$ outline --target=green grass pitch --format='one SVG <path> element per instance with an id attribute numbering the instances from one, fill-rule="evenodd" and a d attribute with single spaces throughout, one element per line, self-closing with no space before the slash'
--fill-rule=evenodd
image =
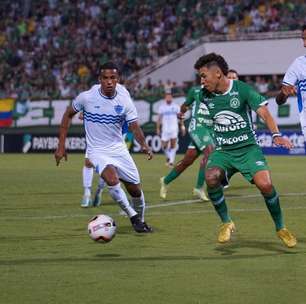
<path id="1" fill-rule="evenodd" d="M 276 236 L 273 225 L 263 200 L 256 189 L 237 175 L 231 180 L 231 186 L 225 193 L 231 214 L 238 228 L 230 243 L 222 246 L 216 243 L 219 221 L 210 203 L 194 202 L 191 194 L 198 168 L 198 162 L 171 185 L 167 199 L 162 206 L 159 197 L 159 178 L 167 172 L 163 157 L 157 154 L 152 161 L 146 161 L 143 155 L 134 155 L 141 175 L 148 207 L 146 219 L 156 230 L 151 235 L 140 235 L 133 232 L 127 218 L 118 215 L 119 207 L 112 201 L 107 192 L 103 193 L 104 205 L 99 208 L 82 210 L 79 206 L 82 193 L 81 172 L 84 156 L 80 154 L 69 155 L 68 162 L 56 167 L 53 155 L 0 155 L 0 304 L 26 304 L 99 303 L 103 304 L 140 303 L 150 304 L 173 303 L 243 304 L 247 303 L 274 304 L 290 303 L 299 304 L 306 303 L 306 157 L 268 157 L 274 183 L 281 196 L 281 201 L 287 226 L 297 236 L 298 246 L 292 250 L 284 247 Z M 117 235 L 110 244 L 97 244 L 87 236 L 87 222 L 94 214 L 103 213 L 113 216 L 118 226 Z"/>

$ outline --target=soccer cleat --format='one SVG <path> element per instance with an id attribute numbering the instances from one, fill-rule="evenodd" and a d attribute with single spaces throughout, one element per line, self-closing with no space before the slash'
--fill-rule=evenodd
<path id="1" fill-rule="evenodd" d="M 153 230 L 146 222 L 142 222 L 139 218 L 138 215 L 136 215 L 132 217 L 131 216 L 130 220 L 134 229 L 137 233 L 149 233 L 153 232 Z"/>
<path id="2" fill-rule="evenodd" d="M 147 222 L 143 222 L 139 221 L 139 222 L 133 224 L 133 226 L 134 230 L 138 233 L 152 233 L 153 231 L 153 230 L 150 226 L 145 223 Z"/>
<path id="3" fill-rule="evenodd" d="M 160 190 L 160 196 L 162 199 L 166 199 L 167 193 L 167 186 L 164 182 L 164 177 L 161 177 L 160 180 L 161 187 Z"/>
<path id="4" fill-rule="evenodd" d="M 290 248 L 295 247 L 297 243 L 297 241 L 294 235 L 286 228 L 283 228 L 277 231 L 277 233 L 278 237 L 282 240 L 285 245 Z"/>
<path id="5" fill-rule="evenodd" d="M 95 196 L 93 202 L 93 207 L 97 207 L 101 205 L 102 203 L 102 194 L 103 190 L 101 190 L 98 188 L 95 194 Z"/>
<path id="6" fill-rule="evenodd" d="M 209 200 L 205 193 L 203 188 L 194 188 L 193 191 L 193 195 L 199 198 L 200 200 L 205 201 L 209 201 Z"/>
<path id="7" fill-rule="evenodd" d="M 92 206 L 92 201 L 90 196 L 86 195 L 84 195 L 81 202 L 81 207 L 84 208 L 88 208 Z"/>
<path id="8" fill-rule="evenodd" d="M 231 235 L 235 230 L 235 226 L 233 222 L 228 222 L 230 223 L 223 223 L 220 228 L 218 238 L 218 242 L 223 243 L 230 241 Z"/>

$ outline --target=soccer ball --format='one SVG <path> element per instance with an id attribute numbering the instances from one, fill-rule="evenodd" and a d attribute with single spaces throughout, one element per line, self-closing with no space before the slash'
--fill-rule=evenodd
<path id="1" fill-rule="evenodd" d="M 115 237 L 116 231 L 116 225 L 114 220 L 110 217 L 106 215 L 101 214 L 94 217 L 89 221 L 88 226 L 88 232 L 91 239 L 97 242 L 105 243 L 109 242 Z"/>

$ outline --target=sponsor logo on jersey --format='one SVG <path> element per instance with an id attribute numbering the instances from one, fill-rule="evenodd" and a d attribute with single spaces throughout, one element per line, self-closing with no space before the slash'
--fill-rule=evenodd
<path id="1" fill-rule="evenodd" d="M 213 109 L 215 105 L 213 104 L 215 103 L 209 103 L 208 106 L 210 109 Z"/>
<path id="2" fill-rule="evenodd" d="M 236 91 L 232 91 L 234 92 L 229 92 L 229 95 L 232 96 L 237 96 L 240 94 Z"/>
<path id="3" fill-rule="evenodd" d="M 121 114 L 123 111 L 123 106 L 119 105 L 115 105 L 117 106 L 114 106 L 115 111 L 117 114 Z"/>
<path id="4" fill-rule="evenodd" d="M 218 132 L 230 132 L 246 128 L 247 126 L 247 122 L 245 122 L 241 115 L 238 114 L 230 111 L 221 111 L 214 116 L 214 120 L 215 124 L 214 126 L 214 130 Z"/>
<path id="5" fill-rule="evenodd" d="M 216 138 L 219 146 L 224 145 L 231 145 L 248 140 L 248 138 L 249 138 L 247 134 L 244 134 L 239 136 L 227 138 L 219 137 Z"/>
<path id="6" fill-rule="evenodd" d="M 235 109 L 236 109 L 240 106 L 240 102 L 238 98 L 232 98 L 230 101 L 230 106 Z"/>
<path id="7" fill-rule="evenodd" d="M 255 162 L 257 166 L 263 166 L 264 164 L 264 162 L 262 161 L 257 161 Z"/>

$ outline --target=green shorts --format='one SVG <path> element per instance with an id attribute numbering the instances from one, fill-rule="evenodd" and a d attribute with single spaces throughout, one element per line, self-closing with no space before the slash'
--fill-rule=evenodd
<path id="1" fill-rule="evenodd" d="M 251 183 L 254 175 L 259 171 L 265 170 L 269 170 L 266 159 L 265 158 L 260 147 L 255 144 L 253 145 L 249 145 L 238 149 L 232 150 L 216 150 L 210 154 L 207 165 L 207 168 L 217 167 L 223 169 L 226 173 L 228 180 L 237 172 L 239 172 Z"/>
<path id="2" fill-rule="evenodd" d="M 214 142 L 212 132 L 210 129 L 205 128 L 201 128 L 201 129 L 190 132 L 191 142 L 188 147 L 192 149 L 195 148 L 199 151 L 203 151 L 206 147 L 210 145 L 214 145 Z"/>

